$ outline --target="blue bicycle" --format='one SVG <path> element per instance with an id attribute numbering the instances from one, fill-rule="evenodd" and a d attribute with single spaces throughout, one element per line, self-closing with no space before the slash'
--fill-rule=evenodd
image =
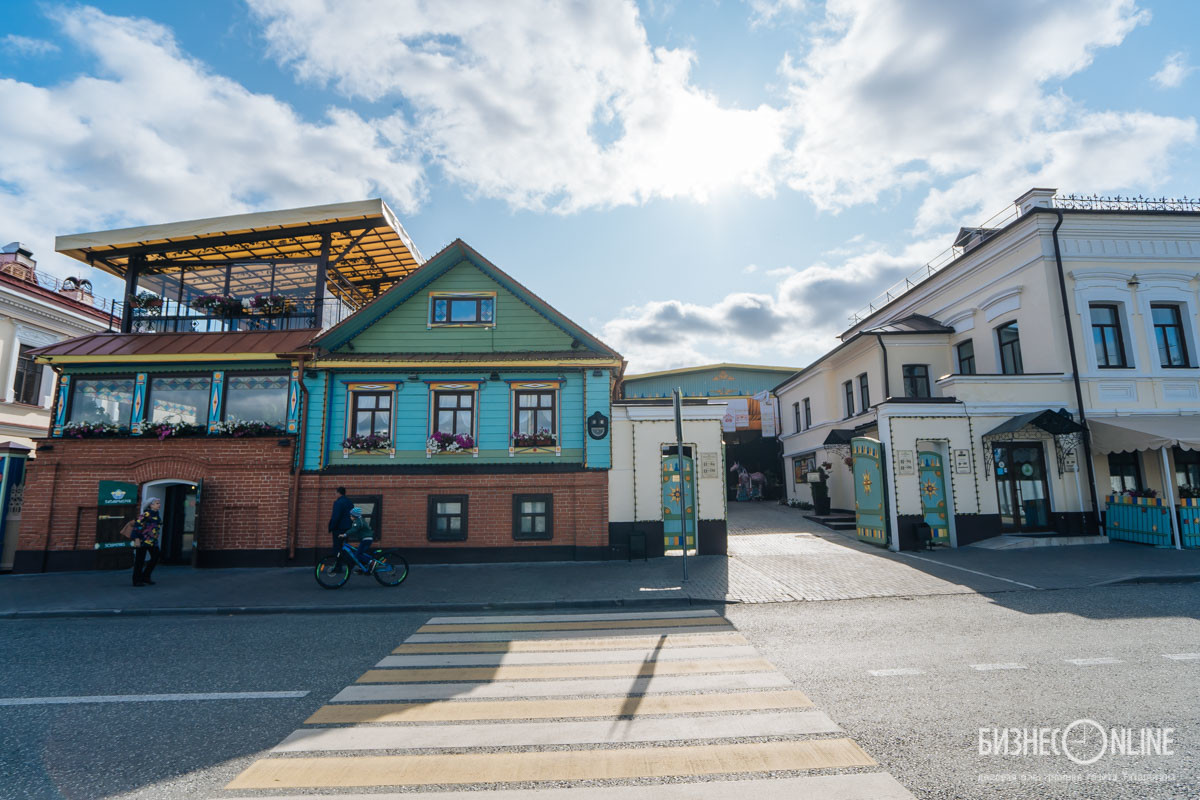
<path id="1" fill-rule="evenodd" d="M 375 549 L 365 552 L 343 540 L 339 554 L 328 556 L 316 564 L 315 577 L 318 584 L 326 589 L 338 589 L 348 581 L 352 567 L 362 574 L 372 574 L 380 585 L 392 587 L 397 586 L 406 579 L 409 569 L 407 560 L 396 551 Z"/>

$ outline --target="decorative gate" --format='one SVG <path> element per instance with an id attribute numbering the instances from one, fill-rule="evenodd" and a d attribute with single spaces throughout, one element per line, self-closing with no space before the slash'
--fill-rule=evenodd
<path id="1" fill-rule="evenodd" d="M 889 517 L 886 488 L 881 467 L 884 450 L 880 441 L 864 437 L 856 437 L 851 440 L 856 517 L 856 532 L 859 539 L 886 546 L 889 541 Z"/>
<path id="2" fill-rule="evenodd" d="M 949 544 L 950 540 L 947 511 L 948 511 L 943 459 L 939 453 L 930 451 L 919 451 L 917 455 L 919 464 L 918 476 L 921 507 L 925 523 L 929 525 L 933 542 Z"/>
<path id="3" fill-rule="evenodd" d="M 661 463 L 664 546 L 666 550 L 683 550 L 681 540 L 686 529 L 687 545 L 688 550 L 695 548 L 695 500 L 694 465 L 693 460 L 688 454 L 691 448 L 685 448 L 685 455 L 683 459 L 684 481 L 680 481 L 678 459 L 677 455 L 663 455 Z"/>

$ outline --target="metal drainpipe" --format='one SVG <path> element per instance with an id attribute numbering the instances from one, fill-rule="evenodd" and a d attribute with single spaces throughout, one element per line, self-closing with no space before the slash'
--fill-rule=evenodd
<path id="1" fill-rule="evenodd" d="M 1096 525 L 1099 525 L 1100 515 L 1090 440 L 1090 433 L 1087 429 L 1087 423 L 1070 314 L 1058 232 L 1064 221 L 1064 215 L 1060 209 L 1056 209 L 1057 221 L 1052 231 L 1052 236 L 1063 312 L 1072 369 L 1072 376 L 1075 390 L 1080 422 L 1084 427 L 1083 441 L 1088 477 L 1088 482 Z"/>
<path id="2" fill-rule="evenodd" d="M 890 396 L 890 389 L 889 372 L 887 351 L 883 341 L 883 335 L 877 333 L 875 335 L 881 350 L 883 358 L 883 401 L 886 401 Z"/>
<path id="3" fill-rule="evenodd" d="M 300 478 L 304 462 L 304 449 L 308 395 L 304 380 L 304 356 L 299 356 L 298 361 L 299 377 L 298 386 L 300 391 L 296 453 L 296 459 L 293 469 L 294 473 L 289 512 L 289 546 L 288 555 L 289 561 L 295 559 L 296 544 L 298 536 L 296 525 L 299 488 Z"/>

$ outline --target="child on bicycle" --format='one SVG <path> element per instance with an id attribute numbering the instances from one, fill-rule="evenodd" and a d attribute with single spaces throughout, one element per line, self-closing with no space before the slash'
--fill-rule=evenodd
<path id="1" fill-rule="evenodd" d="M 373 531 L 365 519 L 361 508 L 353 507 L 350 512 L 352 527 L 340 535 L 349 540 L 358 538 L 359 542 L 357 546 L 364 562 L 371 562 L 370 566 L 373 568 L 373 557 L 370 553 L 370 549 L 373 543 L 374 535 Z"/>

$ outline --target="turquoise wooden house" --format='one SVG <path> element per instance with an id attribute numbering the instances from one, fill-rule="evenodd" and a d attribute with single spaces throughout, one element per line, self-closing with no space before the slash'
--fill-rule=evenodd
<path id="1" fill-rule="evenodd" d="M 602 558 L 608 551 L 607 472 L 611 465 L 610 400 L 623 366 L 622 357 L 458 239 L 402 281 L 342 323 L 315 337 L 304 369 L 307 406 L 303 455 L 302 502 L 323 509 L 340 485 L 366 512 L 385 545 L 426 550 L 429 559 Z M 300 538 L 319 550 L 326 546 L 325 517 L 306 520 Z"/>

